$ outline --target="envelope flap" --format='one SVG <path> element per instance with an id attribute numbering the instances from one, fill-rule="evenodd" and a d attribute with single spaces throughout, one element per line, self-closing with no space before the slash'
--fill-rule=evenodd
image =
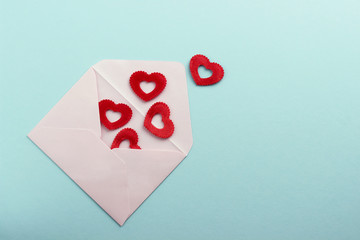
<path id="1" fill-rule="evenodd" d="M 45 127 L 68 128 L 88 129 L 93 132 L 96 136 L 100 137 L 100 122 L 99 117 L 98 102 L 96 78 L 94 70 L 91 67 L 81 78 L 62 98 L 49 112 L 39 123 L 36 127 Z"/>
<path id="2" fill-rule="evenodd" d="M 175 131 L 173 135 L 165 141 L 170 141 L 178 147 L 179 151 L 187 155 L 192 145 L 192 137 L 190 115 L 186 79 L 185 68 L 181 63 L 173 62 L 147 61 L 112 60 L 103 60 L 93 66 L 94 70 L 105 79 L 135 108 L 145 117 L 146 114 L 151 105 L 159 101 L 164 102 L 170 107 L 171 113 L 170 117 L 175 126 Z M 161 94 L 153 100 L 145 102 L 138 97 L 132 90 L 129 83 L 130 76 L 137 71 L 144 71 L 148 73 L 159 72 L 163 74 L 167 80 L 167 85 Z"/>
<path id="3" fill-rule="evenodd" d="M 164 141 L 164 139 L 159 138 L 150 133 L 144 126 L 144 116 L 135 108 L 131 104 L 124 96 L 115 89 L 113 87 L 106 79 L 95 71 L 97 82 L 98 97 L 99 101 L 106 99 L 110 99 L 117 103 L 122 103 L 128 105 L 132 110 L 132 115 L 131 120 L 124 126 L 116 130 L 109 130 L 101 124 L 101 138 L 107 146 L 111 147 L 113 141 L 116 136 L 121 129 L 126 128 L 130 128 L 135 129 L 139 137 L 138 145 L 144 150 L 156 149 L 157 150 L 167 150 L 180 151 L 176 145 L 169 141 Z"/>
<path id="4" fill-rule="evenodd" d="M 116 221 L 121 225 L 123 224 L 130 214 L 127 179 L 127 172 L 125 163 L 115 154 L 96 136 L 91 131 L 85 130 L 38 127 L 29 134 L 29 138 L 45 152 L 49 157 L 104 210 Z"/>
<path id="5" fill-rule="evenodd" d="M 178 151 L 169 151 L 147 150 L 136 150 L 119 148 L 111 150 L 122 159 L 123 159 L 126 164 L 127 168 L 130 214 L 132 214 L 142 203 L 164 180 L 185 157 L 185 154 Z"/>

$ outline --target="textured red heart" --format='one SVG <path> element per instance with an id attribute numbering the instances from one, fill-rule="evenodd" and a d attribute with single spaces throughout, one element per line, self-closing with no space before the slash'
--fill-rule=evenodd
<path id="1" fill-rule="evenodd" d="M 174 125 L 172 121 L 169 117 L 170 117 L 170 110 L 167 104 L 166 104 L 162 102 L 156 102 L 151 106 L 146 115 L 144 123 L 145 128 L 147 129 L 153 134 L 158 137 L 163 138 L 168 138 L 173 135 L 174 129 Z M 156 127 L 151 123 L 153 118 L 156 114 L 160 114 L 162 116 L 162 120 L 164 124 L 164 128 L 160 129 Z"/>
<path id="2" fill-rule="evenodd" d="M 193 78 L 196 84 L 201 86 L 214 84 L 218 82 L 222 79 L 224 75 L 224 71 L 221 65 L 217 63 L 210 62 L 208 58 L 206 56 L 198 54 L 198 55 L 193 56 L 190 61 L 190 71 Z M 206 78 L 202 78 L 199 76 L 198 69 L 200 66 L 204 66 L 207 69 L 212 71 L 212 75 L 210 77 Z"/>
<path id="3" fill-rule="evenodd" d="M 138 135 L 135 130 L 134 130 L 130 128 L 124 128 L 117 134 L 111 146 L 111 149 L 118 148 L 119 148 L 121 142 L 125 140 L 129 140 L 130 144 L 129 147 L 132 149 L 141 149 L 138 145 Z"/>
<path id="4" fill-rule="evenodd" d="M 130 78 L 130 85 L 132 89 L 136 94 L 138 96 L 143 100 L 145 101 L 149 101 L 155 98 L 156 97 L 163 91 L 166 86 L 166 79 L 164 75 L 160 73 L 156 72 L 149 74 L 143 71 L 137 71 L 132 74 Z M 156 85 L 154 89 L 150 92 L 146 93 L 141 89 L 140 84 L 140 83 L 144 81 L 147 82 L 154 82 Z"/>
<path id="5" fill-rule="evenodd" d="M 101 122 L 107 129 L 112 130 L 119 128 L 123 126 L 129 122 L 132 116 L 132 111 L 130 107 L 125 104 L 120 103 L 116 104 L 112 101 L 108 99 L 106 99 L 99 102 L 99 108 L 100 120 Z M 114 122 L 110 122 L 106 116 L 106 112 L 110 110 L 112 110 L 112 111 L 121 113 L 121 115 L 120 119 Z"/>

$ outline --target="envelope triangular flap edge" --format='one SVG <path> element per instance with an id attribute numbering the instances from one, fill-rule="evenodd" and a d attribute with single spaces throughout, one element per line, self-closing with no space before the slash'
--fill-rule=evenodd
<path id="1" fill-rule="evenodd" d="M 78 129 L 70 129 L 41 127 L 32 132 L 29 136 L 33 142 L 37 145 L 75 182 L 102 208 L 116 221 L 121 225 L 123 224 L 130 214 L 129 201 L 129 196 L 127 180 L 127 169 L 124 162 L 115 154 L 96 136 L 91 131 Z"/>
<path id="2" fill-rule="evenodd" d="M 77 129 L 86 129 L 92 131 L 96 136 L 100 137 L 101 132 L 99 116 L 98 102 L 97 91 L 96 76 L 94 71 L 91 67 L 80 79 L 61 99 L 48 113 L 38 124 L 33 130 L 33 131 L 40 127 L 70 128 Z M 30 132 L 29 136 L 31 136 Z"/>
<path id="3" fill-rule="evenodd" d="M 131 150 L 120 148 L 112 150 L 113 152 L 122 158 L 126 164 L 127 170 L 127 175 L 129 194 L 129 204 L 131 215 L 143 202 L 165 179 L 186 156 L 183 153 L 176 151 L 142 150 L 143 151 L 135 150 Z"/>
<path id="4" fill-rule="evenodd" d="M 126 220 L 161 183 L 185 157 L 184 153 L 173 151 L 117 149 L 111 150 L 96 136 L 91 131 L 80 129 L 72 129 L 41 127 L 31 133 L 30 137 L 35 144 L 47 155 L 77 184 L 104 210 L 117 222 L 122 226 Z"/>

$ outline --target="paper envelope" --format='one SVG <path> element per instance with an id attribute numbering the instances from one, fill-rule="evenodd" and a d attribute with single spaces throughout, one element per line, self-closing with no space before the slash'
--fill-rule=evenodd
<path id="1" fill-rule="evenodd" d="M 126 220 L 187 155 L 192 145 L 192 137 L 185 69 L 182 64 L 175 62 L 144 61 L 108 60 L 103 60 L 90 68 L 81 78 L 50 111 L 27 136 L 45 153 L 104 210 L 117 222 L 122 225 Z M 157 72 L 161 73 L 166 77 L 167 83 L 165 88 L 160 95 L 148 102 L 141 100 L 132 90 L 129 83 L 130 75 L 137 71 L 144 71 L 148 73 Z M 172 136 L 167 139 L 158 138 L 149 132 L 144 126 L 144 118 L 151 105 L 160 101 L 166 103 L 169 107 L 171 112 L 170 119 L 174 122 L 175 130 Z M 99 113 L 99 100 L 109 99 L 117 103 L 125 103 L 132 109 L 133 115 L 129 123 L 119 129 L 111 131 L 106 129 L 100 122 Z M 120 148 L 110 149 L 111 144 L 116 134 L 122 129 L 128 127 L 132 128 L 138 132 L 140 149 L 131 149 L 125 144 L 121 144 Z"/>

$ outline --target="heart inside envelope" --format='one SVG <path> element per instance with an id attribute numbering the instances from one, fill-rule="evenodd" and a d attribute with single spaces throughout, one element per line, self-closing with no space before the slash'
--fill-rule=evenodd
<path id="1" fill-rule="evenodd" d="M 128 140 L 129 142 L 129 147 L 132 149 L 141 149 L 139 145 L 138 144 L 138 136 L 135 130 L 134 130 L 130 128 L 126 128 L 122 130 L 116 135 L 116 136 L 112 144 L 111 149 L 118 148 L 119 148 L 121 142 L 125 141 L 123 140 Z"/>
<path id="2" fill-rule="evenodd" d="M 107 129 L 112 130 L 117 129 L 123 126 L 130 121 L 130 120 L 132 116 L 132 111 L 130 107 L 125 104 L 120 103 L 116 105 L 113 101 L 106 99 L 99 102 L 99 110 L 100 120 L 101 122 Z M 116 121 L 113 122 L 108 119 L 107 114 L 108 111 L 118 112 L 121 114 L 120 118 Z"/>
<path id="3" fill-rule="evenodd" d="M 147 129 L 153 134 L 158 137 L 163 138 L 169 138 L 173 133 L 175 128 L 173 123 L 171 119 L 170 118 L 170 110 L 166 103 L 161 102 L 157 102 L 151 106 L 146 115 L 144 123 L 145 128 Z M 153 125 L 152 121 L 155 115 L 161 115 L 163 124 L 163 128 L 159 128 Z"/>
<path id="4" fill-rule="evenodd" d="M 156 72 L 149 74 L 143 71 L 137 71 L 132 74 L 130 78 L 130 85 L 135 94 L 144 101 L 149 101 L 153 99 L 159 95 L 164 89 L 166 86 L 166 79 L 164 75 L 160 73 Z M 142 82 L 153 83 L 155 83 L 155 86 L 152 91 L 148 92 L 144 87 L 145 91 L 142 89 L 140 85 Z"/>

